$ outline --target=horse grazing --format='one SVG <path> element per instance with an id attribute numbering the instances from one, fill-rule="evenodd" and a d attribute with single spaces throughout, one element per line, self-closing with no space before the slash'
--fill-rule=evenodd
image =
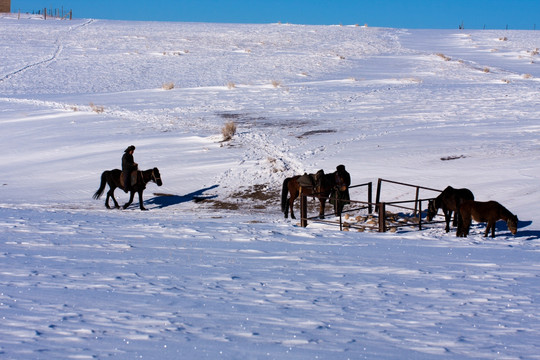
<path id="1" fill-rule="evenodd" d="M 123 209 L 126 209 L 133 201 L 135 193 L 137 192 L 139 196 L 139 204 L 141 210 L 147 210 L 143 204 L 143 192 L 148 182 L 152 181 L 161 187 L 162 181 L 158 168 L 154 168 L 143 171 L 137 170 L 137 182 L 131 186 L 130 193 L 130 198 L 128 202 L 123 205 Z M 110 210 L 109 202 L 109 198 L 112 198 L 116 209 L 120 207 L 114 196 L 114 191 L 117 187 L 123 189 L 124 189 L 123 183 L 121 180 L 122 171 L 118 169 L 104 171 L 101 176 L 101 183 L 99 188 L 92 197 L 95 199 L 99 199 L 103 193 L 107 184 L 109 185 L 109 189 L 105 202 L 105 206 Z"/>
<path id="2" fill-rule="evenodd" d="M 333 190 L 347 191 L 350 184 L 350 176 L 347 180 L 342 172 L 336 171 L 332 173 L 325 174 L 323 170 L 319 170 L 316 174 L 308 174 L 293 176 L 284 180 L 282 188 L 282 193 L 281 208 L 286 219 L 290 208 L 291 219 L 296 219 L 293 209 L 294 200 L 299 196 L 301 188 L 303 194 L 310 196 L 317 197 L 320 203 L 319 218 L 325 219 L 325 206 L 326 202 Z M 342 205 L 341 208 L 335 206 L 335 212 L 337 216 L 341 213 Z"/>
<path id="3" fill-rule="evenodd" d="M 453 226 L 457 226 L 459 214 L 458 210 L 463 202 L 467 200 L 474 200 L 474 196 L 472 192 L 466 188 L 458 189 L 448 186 L 441 194 L 434 199 L 428 202 L 427 219 L 430 222 L 437 213 L 439 208 L 442 208 L 445 217 L 446 227 L 445 229 L 447 233 L 450 231 L 450 220 L 452 216 L 452 212 L 454 211 Z"/>
<path id="4" fill-rule="evenodd" d="M 495 238 L 495 225 L 498 220 L 502 220 L 506 221 L 507 227 L 514 236 L 517 232 L 518 222 L 518 217 L 512 213 L 496 201 L 480 202 L 469 200 L 462 202 L 459 210 L 460 214 L 460 224 L 459 222 L 456 235 L 459 237 L 466 237 L 469 232 L 472 218 L 473 219 L 478 222 L 487 222 L 486 228 L 484 236 L 487 237 L 491 229 L 491 237 Z"/>

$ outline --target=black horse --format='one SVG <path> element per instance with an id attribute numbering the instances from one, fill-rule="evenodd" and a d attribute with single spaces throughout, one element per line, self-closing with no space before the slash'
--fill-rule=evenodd
<path id="1" fill-rule="evenodd" d="M 299 196 L 302 187 L 302 193 L 310 196 L 317 197 L 320 203 L 319 216 L 321 219 L 325 219 L 325 208 L 326 200 L 330 198 L 331 193 L 335 190 L 343 191 L 348 193 L 348 187 L 350 184 L 350 175 L 347 180 L 344 173 L 339 171 L 327 174 L 325 174 L 323 170 L 319 170 L 316 174 L 311 174 L 299 175 L 285 179 L 282 188 L 282 193 L 281 208 L 286 219 L 290 208 L 291 219 L 296 219 L 293 209 L 294 200 Z M 336 215 L 340 215 L 343 207 L 340 200 L 340 206 L 335 206 L 334 210 Z M 345 171 L 347 175 L 349 174 Z"/>
<path id="2" fill-rule="evenodd" d="M 123 209 L 126 209 L 133 201 L 135 193 L 137 192 L 139 196 L 139 204 L 141 210 L 147 210 L 143 204 L 143 195 L 142 195 L 147 183 L 151 181 L 155 182 L 160 187 L 162 184 L 161 176 L 157 167 L 143 171 L 137 171 L 137 182 L 131 186 L 130 193 L 130 198 L 128 202 L 124 204 Z M 99 188 L 92 197 L 95 199 L 99 199 L 103 193 L 107 184 L 109 185 L 109 190 L 106 197 L 105 206 L 110 210 L 109 202 L 109 198 L 112 198 L 116 209 L 120 207 L 114 196 L 114 191 L 117 187 L 123 189 L 124 189 L 121 179 L 122 170 L 117 169 L 103 171 L 101 178 L 101 183 Z"/>
<path id="3" fill-rule="evenodd" d="M 450 227 L 449 225 L 452 214 L 454 211 L 453 226 L 458 226 L 459 210 L 462 203 L 467 200 L 474 200 L 474 195 L 470 190 L 465 188 L 459 189 L 455 189 L 449 185 L 441 194 L 434 199 L 428 202 L 427 219 L 430 222 L 437 213 L 439 208 L 442 208 L 445 218 L 446 226 L 445 231 L 450 232 Z"/>

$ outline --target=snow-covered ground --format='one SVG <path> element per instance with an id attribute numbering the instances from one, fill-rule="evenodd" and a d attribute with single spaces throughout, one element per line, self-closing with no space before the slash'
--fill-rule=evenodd
<path id="1" fill-rule="evenodd" d="M 7 359 L 198 359 L 540 359 L 540 111 L 540 37 L 533 31 L 410 30 L 338 26 L 199 24 L 87 20 L 59 21 L 3 15 L 0 20 L 0 356 Z M 355 185 L 382 178 L 440 189 L 450 186 L 471 188 L 477 200 L 497 200 L 521 219 L 516 237 L 499 221 L 496 238 L 483 238 L 484 224 L 475 224 L 468 239 L 445 233 L 442 224 L 433 224 L 420 231 L 405 226 L 394 233 L 339 231 L 336 226 L 314 223 L 303 229 L 280 212 L 281 184 L 286 177 L 320 169 L 330 172 L 344 163 Z M 137 201 L 126 210 L 106 210 L 103 199 L 93 200 L 103 170 L 118 168 L 123 150 L 133 143 L 140 169 L 159 168 L 164 186 L 149 184 L 145 192 L 146 213 L 139 210 Z M 384 183 L 383 201 L 412 199 L 409 189 Z M 228 120 L 236 123 L 238 131 L 231 142 L 222 142 L 221 130 Z M 365 189 L 352 189 L 351 198 L 365 200 Z M 116 197 L 122 205 L 128 196 L 117 189 Z"/>

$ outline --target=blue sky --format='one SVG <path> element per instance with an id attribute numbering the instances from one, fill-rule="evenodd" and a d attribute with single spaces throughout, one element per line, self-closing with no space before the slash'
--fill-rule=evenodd
<path id="1" fill-rule="evenodd" d="M 32 12 L 44 7 L 62 9 L 72 9 L 75 17 L 80 18 L 157 21 L 204 22 L 250 23 L 268 23 L 321 24 L 325 25 L 338 24 L 348 25 L 357 24 L 379 27 L 426 28 L 456 28 L 461 24 L 470 29 L 505 29 L 540 29 L 540 0 L 356 0 L 145 0 L 92 0 L 12 0 L 12 12 Z"/>

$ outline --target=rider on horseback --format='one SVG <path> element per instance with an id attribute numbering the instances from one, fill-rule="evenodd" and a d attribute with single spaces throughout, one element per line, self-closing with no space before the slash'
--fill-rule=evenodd
<path id="1" fill-rule="evenodd" d="M 122 173 L 124 184 L 124 191 L 127 193 L 131 188 L 131 173 L 138 169 L 138 164 L 134 162 L 133 154 L 135 150 L 135 145 L 130 145 L 124 152 L 122 159 Z"/>

